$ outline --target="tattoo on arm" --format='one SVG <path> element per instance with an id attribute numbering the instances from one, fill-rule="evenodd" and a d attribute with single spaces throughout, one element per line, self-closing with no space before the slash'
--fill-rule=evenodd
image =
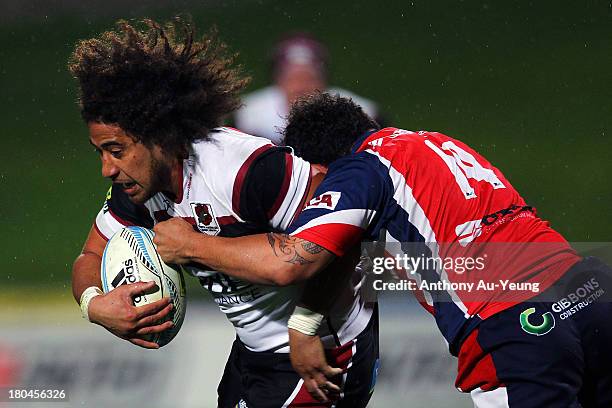
<path id="1" fill-rule="evenodd" d="M 312 263 L 312 261 L 308 261 L 308 260 L 301 256 L 296 252 L 295 251 L 293 258 L 289 260 L 285 261 L 289 263 L 303 265 Z"/>
<path id="2" fill-rule="evenodd" d="M 266 233 L 269 244 L 271 247 L 275 255 L 278 256 L 278 255 L 275 248 L 275 241 L 276 243 L 274 236 L 276 234 L 272 233 Z"/>
<path id="3" fill-rule="evenodd" d="M 276 257 L 283 259 L 287 263 L 303 265 L 314 263 L 314 259 L 307 259 L 322 252 L 324 248 L 309 241 L 289 236 L 290 235 L 275 233 L 268 233 L 267 236 L 268 241 Z"/>
<path id="4" fill-rule="evenodd" d="M 308 253 L 313 254 L 317 254 L 321 252 L 324 248 L 318 245 L 308 241 L 304 241 L 302 244 L 303 249 L 307 251 Z"/>

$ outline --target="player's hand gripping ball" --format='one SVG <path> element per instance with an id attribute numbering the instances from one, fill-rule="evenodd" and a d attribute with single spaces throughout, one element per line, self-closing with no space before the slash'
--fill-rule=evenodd
<path id="1" fill-rule="evenodd" d="M 127 227 L 114 234 L 108 242 L 103 253 L 101 268 L 101 279 L 104 292 L 107 293 L 124 284 L 153 281 L 159 289 L 155 292 L 139 295 L 134 298 L 134 306 L 141 306 L 152 303 L 166 297 L 170 298 L 174 306 L 171 312 L 161 321 L 155 324 L 161 324 L 170 319 L 173 323 L 173 327 L 160 333 L 147 335 L 143 339 L 156 343 L 161 347 L 169 343 L 179 331 L 185 316 L 186 308 L 185 286 L 181 268 L 177 266 L 171 266 L 163 262 L 153 243 L 154 233 L 150 230 L 140 227 Z"/>

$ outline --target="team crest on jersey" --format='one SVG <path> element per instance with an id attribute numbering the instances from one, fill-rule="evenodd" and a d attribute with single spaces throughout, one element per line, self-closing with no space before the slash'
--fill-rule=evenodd
<path id="1" fill-rule="evenodd" d="M 214 214 L 211 204 L 203 203 L 194 203 L 192 202 L 190 203 L 196 224 L 201 233 L 205 233 L 209 235 L 217 235 L 220 231 L 220 227 Z"/>
<path id="2" fill-rule="evenodd" d="M 329 191 L 318 196 L 310 200 L 309 204 L 303 209 L 305 210 L 313 208 L 318 208 L 330 210 L 334 210 L 341 197 L 341 192 Z"/>

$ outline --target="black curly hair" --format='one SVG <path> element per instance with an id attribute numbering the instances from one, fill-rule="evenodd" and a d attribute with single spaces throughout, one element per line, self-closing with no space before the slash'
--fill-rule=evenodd
<path id="1" fill-rule="evenodd" d="M 78 42 L 68 64 L 69 70 L 78 81 L 80 91 L 79 104 L 82 118 L 87 122 L 97 122 L 117 125 L 138 141 L 148 146 L 157 145 L 172 153 L 184 153 L 192 141 L 208 139 L 209 130 L 220 125 L 224 116 L 240 107 L 239 93 L 251 78 L 242 76 L 242 68 L 234 63 L 238 54 L 228 54 L 226 45 L 217 39 L 217 31 L 213 29 L 200 39 L 196 35 L 196 30 L 189 18 L 177 18 L 163 25 L 147 18 L 133 25 L 123 20 L 117 21 L 116 30 L 104 32 L 98 37 Z"/>
<path id="2" fill-rule="evenodd" d="M 318 92 L 301 98 L 293 104 L 288 117 L 288 123 L 284 131 L 285 143 L 294 148 L 296 154 L 312 163 L 322 164 L 327 166 L 337 159 L 349 153 L 354 142 L 367 131 L 380 128 L 377 122 L 368 116 L 352 99 L 326 93 Z"/>

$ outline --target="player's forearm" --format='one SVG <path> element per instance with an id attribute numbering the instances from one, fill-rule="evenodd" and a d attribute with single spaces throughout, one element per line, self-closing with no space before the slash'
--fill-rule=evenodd
<path id="1" fill-rule="evenodd" d="M 308 241 L 283 234 L 270 233 L 234 238 L 213 237 L 195 232 L 190 224 L 179 218 L 172 219 L 156 224 L 154 242 L 160 255 L 165 262 L 178 264 L 199 263 L 237 278 L 256 283 L 284 286 L 305 280 L 320 270 L 334 258 L 333 254 L 321 247 Z"/>
<path id="2" fill-rule="evenodd" d="M 237 278 L 260 284 L 283 286 L 294 282 L 292 276 L 301 274 L 292 265 L 284 263 L 275 257 L 267 243 L 266 236 L 261 235 L 234 238 L 210 237 L 195 241 L 191 258 L 195 262 L 203 264 Z"/>
<path id="3" fill-rule="evenodd" d="M 203 264 L 237 278 L 260 284 L 266 284 L 282 286 L 293 284 L 308 279 L 332 259 L 333 255 L 322 249 L 312 253 L 296 245 L 295 239 L 282 234 L 260 234 L 251 236 L 235 238 L 204 237 L 193 242 L 190 256 L 192 261 Z"/>
<path id="4" fill-rule="evenodd" d="M 101 287 L 100 274 L 100 269 L 101 259 L 99 255 L 90 252 L 86 252 L 79 255 L 73 264 L 72 275 L 72 289 L 75 300 L 79 303 L 80 301 L 81 295 L 86 288 L 93 286 Z"/>

